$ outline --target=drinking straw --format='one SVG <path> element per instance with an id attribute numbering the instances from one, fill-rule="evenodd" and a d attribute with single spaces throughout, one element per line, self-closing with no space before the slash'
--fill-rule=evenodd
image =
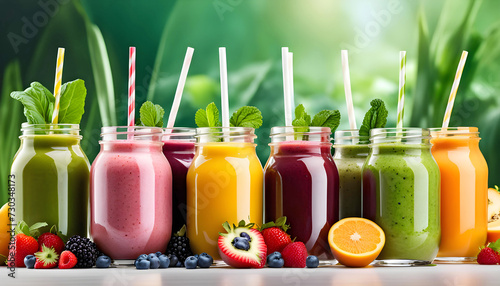
<path id="1" fill-rule="evenodd" d="M 173 128 L 180 104 L 184 87 L 192 58 L 194 51 L 194 49 L 188 46 L 185 56 L 180 76 L 175 94 L 174 99 L 168 119 L 167 128 Z"/>
<path id="2" fill-rule="evenodd" d="M 128 127 L 134 127 L 135 123 L 135 69 L 136 51 L 136 47 L 129 47 L 129 68 L 128 91 Z M 130 134 L 131 130 L 129 128 L 128 139 L 132 139 L 134 135 Z"/>
<path id="3" fill-rule="evenodd" d="M 220 73 L 221 96 L 222 121 L 222 127 L 226 128 L 230 127 L 229 120 L 228 96 L 227 70 L 226 55 L 226 51 L 225 47 L 219 47 Z"/>
<path id="4" fill-rule="evenodd" d="M 290 107 L 289 108 L 293 111 L 295 107 L 294 100 L 294 89 L 293 70 L 293 54 L 294 53 L 290 52 L 288 54 L 288 77 L 289 91 L 290 95 L 289 100 Z"/>
<path id="5" fill-rule="evenodd" d="M 57 124 L 58 122 L 58 117 L 60 105 L 61 88 L 62 76 L 64 60 L 65 49 L 63 48 L 58 48 L 58 49 L 55 78 L 54 90 L 55 102 L 52 118 L 52 124 Z"/>
<path id="6" fill-rule="evenodd" d="M 342 69 L 344 82 L 344 86 L 346 101 L 347 108 L 350 127 L 350 129 L 354 130 L 357 129 L 352 97 L 350 77 L 348 58 L 348 51 L 346 50 L 341 50 Z"/>
<path id="7" fill-rule="evenodd" d="M 463 71 L 467 57 L 468 53 L 467 51 L 463 51 L 459 63 L 451 90 L 446 110 L 443 121 L 442 128 L 448 128 L 454 102 L 458 89 L 460 81 Z"/>
<path id="8" fill-rule="evenodd" d="M 293 112 L 291 108 L 291 98 L 289 90 L 290 86 L 288 82 L 289 81 L 289 77 L 288 75 L 289 71 L 289 67 L 288 56 L 289 56 L 288 47 L 282 47 L 282 65 L 283 79 L 284 101 L 285 121 L 285 125 L 288 126 L 292 126 L 292 112 Z"/>
<path id="9" fill-rule="evenodd" d="M 403 128 L 404 106 L 405 87 L 406 75 L 406 51 L 400 51 L 400 64 L 399 85 L 398 105 L 397 122 L 397 128 Z"/>

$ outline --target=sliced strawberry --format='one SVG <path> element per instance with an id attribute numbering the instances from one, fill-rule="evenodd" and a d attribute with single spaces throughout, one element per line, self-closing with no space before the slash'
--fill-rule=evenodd
<path id="1" fill-rule="evenodd" d="M 233 267 L 238 268 L 263 268 L 266 262 L 267 252 L 267 247 L 261 233 L 256 229 L 252 228 L 254 224 L 245 225 L 243 220 L 239 222 L 238 226 L 231 227 L 227 221 L 222 225 L 227 232 L 226 234 L 220 233 L 218 241 L 219 253 L 224 262 Z"/>
<path id="2" fill-rule="evenodd" d="M 36 252 L 35 254 L 36 260 L 34 268 L 37 269 L 44 269 L 55 268 L 57 265 L 58 260 L 59 256 L 54 249 L 55 248 L 49 248 L 44 245 L 42 247 L 42 251 Z"/>
<path id="3" fill-rule="evenodd" d="M 59 259 L 58 268 L 61 269 L 70 269 L 74 267 L 77 263 L 77 257 L 70 251 L 67 250 L 62 252 L 60 257 Z"/>
<path id="4" fill-rule="evenodd" d="M 306 267 L 306 260 L 308 255 L 307 250 L 303 242 L 293 242 L 285 247 L 281 253 L 284 260 L 284 266 L 287 267 L 298 268 L 302 268 Z"/>
<path id="5" fill-rule="evenodd" d="M 281 252 L 286 246 L 292 242 L 291 238 L 286 232 L 290 226 L 286 224 L 286 216 L 277 219 L 276 222 L 271 221 L 263 225 L 260 229 L 264 238 L 265 242 L 267 246 L 267 254 L 269 255 L 274 252 Z"/>

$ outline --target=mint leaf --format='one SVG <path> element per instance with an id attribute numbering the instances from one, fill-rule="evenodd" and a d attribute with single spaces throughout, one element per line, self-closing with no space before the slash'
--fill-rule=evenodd
<path id="1" fill-rule="evenodd" d="M 220 121 L 219 120 L 219 111 L 217 107 L 214 102 L 213 102 L 208 105 L 207 104 L 206 110 L 200 109 L 196 112 L 195 117 L 195 123 L 196 123 L 198 127 L 220 127 L 221 125 Z"/>
<path id="2" fill-rule="evenodd" d="M 295 110 L 295 118 L 294 122 L 296 120 L 297 124 L 304 124 L 302 125 L 297 125 L 292 123 L 293 126 L 310 126 L 311 121 L 311 117 L 307 113 L 305 110 L 305 107 L 301 104 L 297 106 Z"/>
<path id="3" fill-rule="evenodd" d="M 59 110 L 59 118 L 58 123 L 75 124 L 80 124 L 81 119 L 84 112 L 85 100 L 87 92 L 85 85 L 83 80 L 78 79 L 73 81 L 65 83 L 61 86 L 61 94 Z"/>
<path id="4" fill-rule="evenodd" d="M 163 127 L 163 125 L 164 109 L 159 105 L 154 105 L 151 101 L 147 101 L 141 106 L 140 111 L 140 120 L 142 125 L 152 127 Z"/>
<path id="5" fill-rule="evenodd" d="M 22 91 L 15 91 L 10 94 L 11 97 L 19 101 L 23 104 L 24 108 L 24 113 L 27 119 L 28 123 L 33 124 L 46 124 L 51 122 L 55 99 L 51 92 L 41 84 L 37 82 L 32 82 L 30 87 Z"/>
<path id="6" fill-rule="evenodd" d="M 249 127 L 257 129 L 263 124 L 261 111 L 257 107 L 251 106 L 243 106 L 233 113 L 230 119 L 231 126 L 236 127 Z"/>
<path id="7" fill-rule="evenodd" d="M 383 101 L 380 99 L 375 99 L 370 102 L 371 107 L 365 115 L 362 125 L 359 131 L 359 136 L 364 136 L 369 137 L 371 129 L 376 128 L 382 128 L 386 126 L 387 120 L 388 112 Z"/>
<path id="8" fill-rule="evenodd" d="M 340 123 L 340 120 L 341 116 L 339 111 L 337 110 L 324 110 L 319 112 L 319 113 L 315 115 L 312 121 L 311 126 L 328 127 L 330 127 L 332 133 L 334 133 Z"/>
<path id="9" fill-rule="evenodd" d="M 203 109 L 199 109 L 195 114 L 195 122 L 198 127 L 209 127 L 208 121 L 206 113 L 207 112 Z"/>

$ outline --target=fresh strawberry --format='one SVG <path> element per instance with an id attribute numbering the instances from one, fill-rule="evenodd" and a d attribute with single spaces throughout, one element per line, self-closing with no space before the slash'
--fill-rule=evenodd
<path id="1" fill-rule="evenodd" d="M 57 235 L 50 232 L 48 232 L 39 236 L 38 241 L 39 248 L 37 249 L 42 252 L 42 246 L 44 245 L 49 248 L 54 248 L 57 254 L 61 254 L 61 253 L 64 249 L 65 246 L 63 240 Z"/>
<path id="2" fill-rule="evenodd" d="M 28 255 L 33 255 L 38 249 L 38 243 L 35 238 L 34 238 L 23 233 L 19 233 L 21 234 L 16 234 L 15 239 L 15 248 L 10 248 L 9 253 L 9 257 L 15 256 L 15 267 L 25 267 L 24 258 Z"/>
<path id="3" fill-rule="evenodd" d="M 77 257 L 70 251 L 67 250 L 62 252 L 59 259 L 59 263 L 58 268 L 61 269 L 70 269 L 74 267 L 77 263 Z"/>
<path id="4" fill-rule="evenodd" d="M 15 247 L 9 249 L 9 257 L 15 257 L 15 267 L 25 267 L 24 258 L 28 255 L 33 255 L 38 249 L 38 243 L 35 237 L 39 236 L 39 229 L 46 226 L 48 224 L 39 222 L 32 225 L 33 226 L 28 226 L 24 221 L 20 221 L 15 228 Z"/>
<path id="5" fill-rule="evenodd" d="M 266 262 L 267 252 L 267 248 L 261 233 L 257 229 L 253 229 L 254 224 L 248 224 L 247 226 L 243 220 L 239 222 L 238 226 L 231 227 L 228 222 L 224 222 L 223 226 L 227 233 L 219 233 L 220 235 L 218 241 L 219 253 L 224 262 L 233 267 L 238 268 L 263 268 Z"/>
<path id="6" fill-rule="evenodd" d="M 277 222 L 269 222 L 263 225 L 260 229 L 267 247 L 267 254 L 269 255 L 274 252 L 281 252 L 286 246 L 292 242 L 291 238 L 286 232 L 290 225 L 286 225 L 286 217 L 281 217 L 275 221 Z"/>
<path id="7" fill-rule="evenodd" d="M 281 253 L 284 260 L 284 266 L 287 267 L 298 268 L 302 268 L 306 267 L 306 260 L 308 255 L 307 250 L 303 242 L 293 242 L 286 246 Z"/>
<path id="8" fill-rule="evenodd" d="M 482 248 L 481 249 L 477 257 L 477 262 L 480 264 L 493 265 L 500 264 L 500 240 L 499 238 L 496 242 L 492 242 L 487 245 L 486 247 Z"/>
<path id="9" fill-rule="evenodd" d="M 57 265 L 58 260 L 59 256 L 54 249 L 55 248 L 49 248 L 44 245 L 42 247 L 42 251 L 36 252 L 35 254 L 36 260 L 34 268 L 37 269 L 44 269 L 55 268 Z"/>

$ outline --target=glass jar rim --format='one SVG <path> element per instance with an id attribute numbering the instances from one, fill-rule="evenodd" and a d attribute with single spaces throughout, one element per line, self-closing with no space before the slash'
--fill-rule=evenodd
<path id="1" fill-rule="evenodd" d="M 419 144 L 428 143 L 431 138 L 429 129 L 423 128 L 409 127 L 407 128 L 375 128 L 370 130 L 370 145 L 376 144 L 387 143 Z"/>
<path id="2" fill-rule="evenodd" d="M 163 135 L 162 140 L 165 141 L 170 140 L 188 142 L 194 142 L 197 140 L 195 139 L 196 133 L 196 128 L 184 127 L 173 127 L 171 128 L 163 128 Z"/>
<path id="3" fill-rule="evenodd" d="M 440 127 L 436 127 L 434 128 L 429 128 L 431 135 L 433 138 L 438 137 L 456 137 L 460 136 L 473 137 L 479 137 L 480 132 L 479 132 L 477 127 L 445 127 L 447 128 Z"/>
<path id="4" fill-rule="evenodd" d="M 159 127 L 139 126 L 103 126 L 101 129 L 101 142 L 107 142 L 119 140 L 119 141 L 130 140 L 155 141 L 161 141 L 163 133 L 163 129 Z"/>
<path id="5" fill-rule="evenodd" d="M 328 133 L 331 135 L 331 128 L 329 127 L 311 126 L 276 126 L 271 128 L 270 137 L 277 136 L 282 136 L 305 135 L 317 135 L 321 134 Z"/>
<path id="6" fill-rule="evenodd" d="M 359 133 L 359 129 L 348 129 L 346 130 L 339 130 L 334 133 L 334 146 L 351 145 L 367 145 L 369 142 L 370 136 L 360 136 Z"/>
<path id="7" fill-rule="evenodd" d="M 255 128 L 247 127 L 203 127 L 199 128 L 196 128 L 196 133 L 195 137 L 198 143 L 224 142 L 253 143 L 254 139 L 258 137 L 255 134 Z"/>
<path id="8" fill-rule="evenodd" d="M 80 130 L 79 124 L 51 124 L 53 123 L 47 124 L 32 124 L 27 122 L 21 123 L 21 128 L 22 136 L 48 135 L 58 135 L 73 136 L 77 137 L 81 139 Z"/>

